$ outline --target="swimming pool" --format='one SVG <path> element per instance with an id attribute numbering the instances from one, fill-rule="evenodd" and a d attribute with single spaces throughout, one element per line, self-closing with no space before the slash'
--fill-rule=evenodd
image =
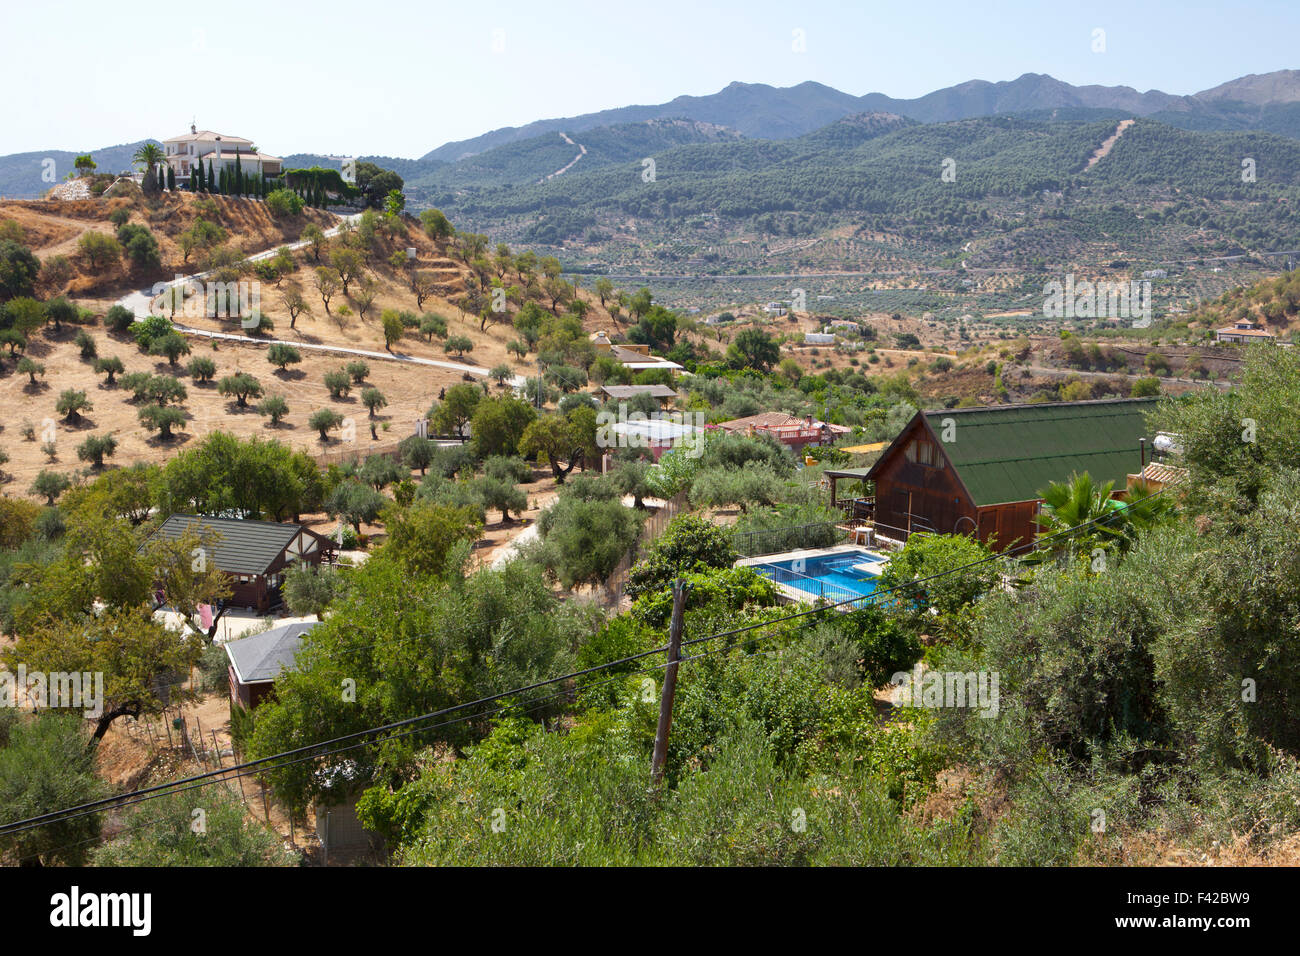
<path id="1" fill-rule="evenodd" d="M 868 597 L 875 592 L 878 578 L 888 558 L 881 554 L 863 549 L 839 549 L 829 553 L 813 553 L 803 556 L 752 564 L 755 572 L 774 581 L 814 598 L 823 598 L 834 603 Z"/>

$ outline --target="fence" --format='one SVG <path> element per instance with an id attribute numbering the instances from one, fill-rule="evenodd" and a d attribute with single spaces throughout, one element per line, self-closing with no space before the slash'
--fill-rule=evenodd
<path id="1" fill-rule="evenodd" d="M 621 602 L 632 566 L 643 556 L 652 542 L 663 532 L 674 517 L 688 505 L 687 492 L 683 491 L 667 502 L 646 519 L 637 543 L 622 559 L 607 579 L 605 591 L 611 606 L 616 606 Z"/>
<path id="2" fill-rule="evenodd" d="M 733 547 L 744 558 L 810 548 L 828 547 L 842 542 L 844 538 L 844 521 L 831 520 L 800 525 L 733 533 Z"/>
<path id="3" fill-rule="evenodd" d="M 358 464 L 366 458 L 375 455 L 383 455 L 397 460 L 401 459 L 400 442 L 392 442 L 381 444 L 372 444 L 368 447 L 363 447 L 360 442 L 353 443 L 348 449 L 332 452 L 322 452 L 313 456 L 321 467 L 326 467 L 348 463 Z"/>
<path id="4" fill-rule="evenodd" d="M 779 565 L 758 565 L 753 567 L 754 571 L 779 585 L 783 585 L 835 604 L 856 600 L 865 601 L 870 600 L 871 596 L 792 570 Z"/>

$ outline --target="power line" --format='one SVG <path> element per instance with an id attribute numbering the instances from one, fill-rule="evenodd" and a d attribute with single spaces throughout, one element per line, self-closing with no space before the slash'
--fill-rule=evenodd
<path id="1" fill-rule="evenodd" d="M 204 786 L 223 778 L 234 779 L 249 775 L 252 767 L 273 771 L 307 760 L 318 759 L 361 747 L 492 714 L 473 715 L 372 740 L 361 740 L 345 747 L 320 750 L 337 744 L 408 727 L 475 706 L 498 701 L 550 685 L 640 660 L 667 650 L 666 645 L 602 664 L 446 708 L 292 749 L 219 770 L 206 772 L 166 783 L 0 825 L 0 837 L 102 810 L 132 806 L 152 796 L 167 796 L 193 789 L 189 784 Z M 815 615 L 847 605 L 870 601 L 901 590 L 912 590 L 922 584 L 1014 555 L 1018 551 L 1035 548 L 1039 543 L 1075 534 L 1087 528 L 1119 516 L 1122 512 L 1110 512 L 1033 542 L 883 591 L 834 603 L 772 620 L 757 623 L 682 642 L 682 646 L 698 644 Z M 1129 503 L 1136 504 L 1168 492 L 1164 488 Z M 701 654 L 681 659 L 691 660 L 706 656 Z M 286 756 L 297 759 L 281 762 Z"/>
<path id="2" fill-rule="evenodd" d="M 219 777 L 232 771 L 265 766 L 283 758 L 307 753 L 313 758 L 328 756 L 332 751 L 311 753 L 335 744 L 406 727 L 482 704 L 493 702 L 620 665 L 633 662 L 667 650 L 663 646 L 591 667 L 438 710 L 299 747 L 250 761 L 222 770 L 208 771 L 175 781 L 138 790 L 0 825 L 0 836 L 21 831 L 43 822 L 66 818 L 67 812 L 73 810 L 89 811 L 108 808 L 127 798 L 171 790 L 179 785 Z"/>

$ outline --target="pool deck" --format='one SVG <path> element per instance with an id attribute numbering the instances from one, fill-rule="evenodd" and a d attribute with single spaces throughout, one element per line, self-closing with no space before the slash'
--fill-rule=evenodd
<path id="1" fill-rule="evenodd" d="M 860 545 L 846 544 L 820 548 L 804 549 L 741 559 L 736 562 L 736 567 L 766 564 L 802 558 L 811 558 L 828 557 L 852 552 L 875 555 L 883 559 L 887 559 L 888 555 L 881 552 L 868 549 Z"/>

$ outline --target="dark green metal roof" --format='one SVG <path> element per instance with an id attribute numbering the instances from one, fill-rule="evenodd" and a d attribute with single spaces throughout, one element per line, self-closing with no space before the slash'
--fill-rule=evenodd
<path id="1" fill-rule="evenodd" d="M 1144 414 L 1154 408 L 1156 399 L 1121 399 L 1098 401 L 1020 405 L 929 411 L 923 413 L 929 426 L 940 439 L 940 445 L 978 506 L 1039 499 L 1050 482 L 1067 480 L 1071 474 L 1087 471 L 1096 482 L 1114 481 L 1117 489 L 1125 488 L 1127 474 L 1141 470 L 1139 439 L 1145 436 L 1149 452 L 1153 436 L 1145 425 Z M 951 419 L 951 441 L 944 441 L 946 420 Z"/>
<path id="2" fill-rule="evenodd" d="M 201 535 L 210 532 L 218 536 L 211 548 L 211 559 L 216 569 L 233 574 L 257 575 L 264 573 L 299 532 L 306 530 L 300 525 L 241 519 L 176 514 L 169 517 L 154 534 L 175 541 L 190 530 Z"/>

